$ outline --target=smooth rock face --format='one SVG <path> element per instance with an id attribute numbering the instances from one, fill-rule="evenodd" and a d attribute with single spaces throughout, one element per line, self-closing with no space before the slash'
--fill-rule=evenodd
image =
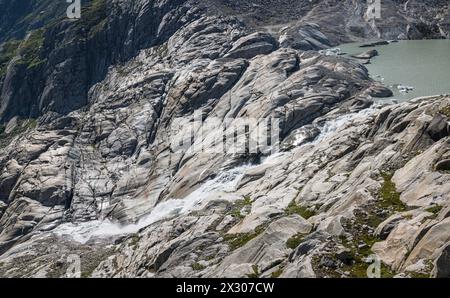
<path id="1" fill-rule="evenodd" d="M 366 258 L 374 252 L 393 274 L 412 272 L 444 277 L 448 261 L 450 180 L 448 162 L 450 158 L 449 96 L 440 96 L 393 105 L 376 105 L 371 98 L 389 96 L 389 90 L 371 79 L 365 66 L 344 57 L 323 55 L 316 51 L 342 42 L 374 37 L 393 38 L 404 32 L 436 36 L 427 27 L 410 25 L 418 13 L 435 22 L 432 12 L 448 8 L 444 4 L 423 6 L 418 1 L 409 1 L 409 16 L 395 10 L 396 23 L 370 24 L 364 20 L 364 10 L 354 8 L 354 1 L 344 1 L 334 28 L 325 17 L 332 1 L 286 1 L 275 7 L 273 1 L 255 1 L 212 1 L 112 0 L 94 13 L 105 17 L 96 24 L 61 21 L 45 30 L 36 62 L 26 68 L 19 54 L 10 61 L 1 84 L 0 120 L 5 124 L 0 143 L 0 275 L 4 277 L 65 277 L 71 261 L 67 257 L 74 254 L 81 256 L 83 277 L 357 277 Z M 248 134 L 276 129 L 279 143 L 249 145 L 253 142 Z M 290 19 L 255 18 L 269 4 L 283 17 L 298 11 L 300 20 L 286 24 Z M 20 36 L 20 30 L 11 18 L 0 29 Z M 80 32 L 88 32 L 87 38 L 80 38 Z M 347 26 L 350 19 L 358 20 Z M 0 8 L 7 4 L 0 0 Z"/>

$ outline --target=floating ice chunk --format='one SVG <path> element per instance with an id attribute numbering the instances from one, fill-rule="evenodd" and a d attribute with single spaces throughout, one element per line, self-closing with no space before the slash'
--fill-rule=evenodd
<path id="1" fill-rule="evenodd" d="M 407 93 L 414 90 L 415 88 L 411 86 L 402 85 L 398 85 L 397 88 L 399 91 L 399 92 L 403 93 Z"/>
<path id="2" fill-rule="evenodd" d="M 342 52 L 340 48 L 330 48 L 332 49 L 328 49 L 320 50 L 319 53 L 323 55 L 330 56 L 335 56 L 342 55 Z"/>

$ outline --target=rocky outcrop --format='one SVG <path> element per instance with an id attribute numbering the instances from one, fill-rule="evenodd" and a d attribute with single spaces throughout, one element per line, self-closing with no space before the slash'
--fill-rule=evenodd
<path id="1" fill-rule="evenodd" d="M 309 1 L 297 1 L 293 9 L 306 8 L 300 20 L 279 31 L 272 24 L 255 21 L 253 14 L 227 14 L 223 5 L 259 11 L 272 1 L 261 1 L 260 6 L 247 6 L 247 1 L 206 1 L 201 5 L 194 1 L 95 1 L 85 10 L 90 17 L 79 22 L 66 20 L 26 36 L 8 63 L 2 87 L 1 120 L 6 123 L 0 144 L 0 276 L 66 276 L 74 253 L 82 259 L 82 275 L 97 277 L 358 277 L 365 276 L 369 258 L 381 259 L 383 276 L 424 274 L 445 275 L 445 248 L 448 244 L 448 185 L 449 133 L 448 96 L 419 99 L 402 104 L 378 105 L 371 98 L 390 96 L 388 89 L 372 81 L 365 66 L 344 57 L 323 55 L 316 51 L 345 39 L 324 25 L 322 1 L 314 9 Z M 363 15 L 364 6 L 357 6 L 339 13 Z M 264 141 L 253 139 L 252 134 L 261 129 Z M 276 131 L 275 138 L 266 143 L 269 131 Z M 373 36 L 369 28 L 360 38 Z"/>

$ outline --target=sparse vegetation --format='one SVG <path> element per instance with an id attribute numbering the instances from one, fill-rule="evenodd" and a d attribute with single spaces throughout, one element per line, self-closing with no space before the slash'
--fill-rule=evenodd
<path id="1" fill-rule="evenodd" d="M 88 36 L 91 37 L 95 35 L 103 29 L 106 24 L 107 19 L 106 0 L 92 0 L 91 2 L 82 8 L 81 16 L 82 14 L 81 24 L 85 29 L 86 32 L 88 32 Z"/>
<path id="2" fill-rule="evenodd" d="M 140 236 L 137 234 L 136 234 L 132 236 L 129 245 L 133 247 L 136 247 L 138 243 L 140 240 Z"/>
<path id="3" fill-rule="evenodd" d="M 7 67 L 12 58 L 16 55 L 18 47 L 19 47 L 20 43 L 20 41 L 16 40 L 12 40 L 5 42 L 0 48 L 0 81 L 6 74 Z"/>
<path id="4" fill-rule="evenodd" d="M 224 239 L 229 245 L 232 250 L 234 250 L 245 245 L 248 242 L 259 235 L 263 232 L 265 228 L 264 226 L 261 226 L 256 228 L 254 232 L 248 233 L 232 234 L 228 234 L 224 235 Z"/>
<path id="5" fill-rule="evenodd" d="M 293 236 L 286 241 L 286 246 L 291 249 L 295 249 L 303 240 L 305 236 L 305 235 L 300 233 Z"/>
<path id="6" fill-rule="evenodd" d="M 367 271 L 370 264 L 364 262 L 360 260 L 357 260 L 354 265 L 350 266 L 347 268 L 344 267 L 344 270 L 348 269 L 351 278 L 367 278 L 368 276 Z M 395 273 L 390 270 L 387 266 L 382 263 L 380 265 L 380 277 L 383 278 L 391 278 L 395 276 Z"/>
<path id="7" fill-rule="evenodd" d="M 19 63 L 26 65 L 28 69 L 34 68 L 40 66 L 46 61 L 42 59 L 41 55 L 44 39 L 44 30 L 42 29 L 32 31 L 26 40 L 20 45 L 19 50 L 19 54 L 21 55 L 21 59 Z"/>
<path id="8" fill-rule="evenodd" d="M 271 273 L 271 278 L 278 278 L 283 272 L 284 269 L 281 265 L 277 270 Z"/>
<path id="9" fill-rule="evenodd" d="M 206 266 L 204 266 L 197 262 L 196 262 L 191 265 L 192 269 L 196 271 L 200 271 L 206 268 L 204 267 Z"/>
<path id="10" fill-rule="evenodd" d="M 436 215 L 441 211 L 443 207 L 439 205 L 434 205 L 436 206 L 433 206 L 429 208 L 426 209 L 426 211 L 432 213 Z"/>
<path id="11" fill-rule="evenodd" d="M 315 215 L 316 215 L 316 213 L 305 207 L 300 206 L 296 204 L 294 200 L 288 205 L 288 206 L 285 211 L 285 214 L 288 215 L 297 214 L 304 218 L 305 219 L 307 219 Z"/>
<path id="12" fill-rule="evenodd" d="M 243 200 L 239 200 L 235 201 L 229 213 L 230 214 L 236 218 L 237 218 L 241 219 L 245 217 L 241 212 L 245 207 L 250 206 L 251 206 L 252 202 L 252 201 L 249 197 L 245 197 Z"/>
<path id="13" fill-rule="evenodd" d="M 397 192 L 396 188 L 395 183 L 392 182 L 392 174 L 386 173 L 382 173 L 381 175 L 384 180 L 383 184 L 379 192 L 380 200 L 379 207 L 384 209 L 389 208 L 393 208 L 393 210 L 398 212 L 405 211 L 406 207 L 404 203 L 400 200 L 400 193 Z"/>
<path id="14" fill-rule="evenodd" d="M 450 117 L 450 106 L 447 106 L 439 110 L 439 114 L 440 113 L 448 117 Z"/>
<path id="15" fill-rule="evenodd" d="M 313 258 L 313 264 L 322 276 L 339 277 L 343 276 L 355 278 L 367 278 L 367 270 L 372 262 L 367 261 L 370 256 L 374 254 L 372 248 L 376 242 L 382 240 L 374 233 L 379 224 L 396 212 L 402 212 L 407 210 L 406 206 L 400 199 L 400 194 L 397 190 L 395 184 L 392 180 L 392 174 L 386 173 L 382 173 L 383 182 L 381 187 L 376 195 L 378 200 L 369 202 L 364 208 L 358 208 L 354 210 L 354 219 L 349 220 L 344 219 L 342 224 L 346 232 L 350 234 L 350 239 L 343 235 L 339 237 L 337 241 L 349 251 L 349 262 L 344 262 L 337 260 L 337 255 L 330 255 L 327 257 L 342 263 L 338 270 L 320 265 L 320 257 Z M 389 278 L 395 276 L 395 272 L 391 270 L 387 265 L 381 263 L 380 272 L 382 278 Z"/>
<path id="16" fill-rule="evenodd" d="M 408 275 L 412 278 L 419 279 L 430 278 L 430 275 L 428 274 L 423 273 L 419 272 L 408 272 Z"/>
<path id="17" fill-rule="evenodd" d="M 352 264 L 345 264 L 341 271 L 349 272 L 349 277 L 356 278 L 367 278 L 367 269 L 371 263 L 368 263 L 364 260 L 373 254 L 372 247 L 375 243 L 380 240 L 374 233 L 368 230 L 368 227 L 375 229 L 389 214 L 382 215 L 378 215 L 376 211 L 379 207 L 378 204 L 368 208 L 367 212 L 360 210 L 355 210 L 355 221 L 344 223 L 346 230 L 350 232 L 352 236 L 351 241 L 344 236 L 339 237 L 341 244 L 348 249 L 353 260 Z M 381 277 L 386 278 L 392 277 L 396 274 L 383 264 L 380 265 Z"/>
<path id="18" fill-rule="evenodd" d="M 250 278 L 259 278 L 260 274 L 259 270 L 257 265 L 253 265 L 252 267 L 253 271 L 253 273 L 247 274 L 247 277 Z"/>

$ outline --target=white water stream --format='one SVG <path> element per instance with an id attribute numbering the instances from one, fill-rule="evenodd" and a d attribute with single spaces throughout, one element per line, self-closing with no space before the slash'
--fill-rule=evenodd
<path id="1" fill-rule="evenodd" d="M 372 107 L 362 110 L 356 113 L 346 114 L 338 117 L 332 120 L 327 122 L 320 128 L 321 132 L 315 139 L 315 140 L 310 143 L 316 144 L 322 141 L 327 138 L 335 132 L 342 128 L 344 128 L 347 124 L 351 123 L 355 120 L 360 118 L 364 118 L 368 116 L 378 109 L 376 106 L 372 106 Z"/>
<path id="2" fill-rule="evenodd" d="M 183 199 L 172 199 L 162 202 L 155 206 L 149 214 L 143 217 L 136 224 L 122 225 L 106 219 L 102 221 L 98 220 L 74 224 L 75 223 L 66 223 L 59 226 L 53 231 L 56 235 L 70 237 L 74 240 L 81 243 L 85 243 L 92 238 L 102 238 L 119 235 L 136 233 L 141 229 L 161 220 L 168 219 L 181 215 L 187 214 L 195 210 L 201 209 L 208 203 L 215 193 L 230 193 L 236 191 L 236 185 L 242 177 L 247 169 L 251 167 L 250 165 L 244 165 L 224 172 L 220 174 L 214 179 L 207 181 L 199 188 Z"/>
<path id="3" fill-rule="evenodd" d="M 160 203 L 147 215 L 143 217 L 135 224 L 123 225 L 111 221 L 107 219 L 103 220 L 97 220 L 81 223 L 66 223 L 59 226 L 53 231 L 56 235 L 70 237 L 74 240 L 81 243 L 85 243 L 92 238 L 104 238 L 121 235 L 136 233 L 141 229 L 161 220 L 173 218 L 180 215 L 184 215 L 196 210 L 199 210 L 220 193 L 232 193 L 236 191 L 236 186 L 247 170 L 259 165 L 244 165 L 226 171 L 220 174 L 215 178 L 206 182 L 199 188 L 183 199 L 170 199 Z M 374 111 L 374 107 L 355 113 L 340 116 L 333 120 L 326 122 L 321 128 L 321 133 L 310 144 L 315 144 L 324 140 L 342 127 L 358 118 L 365 117 Z M 270 155 L 262 161 L 265 164 L 273 164 L 278 162 L 287 152 L 281 152 Z"/>

